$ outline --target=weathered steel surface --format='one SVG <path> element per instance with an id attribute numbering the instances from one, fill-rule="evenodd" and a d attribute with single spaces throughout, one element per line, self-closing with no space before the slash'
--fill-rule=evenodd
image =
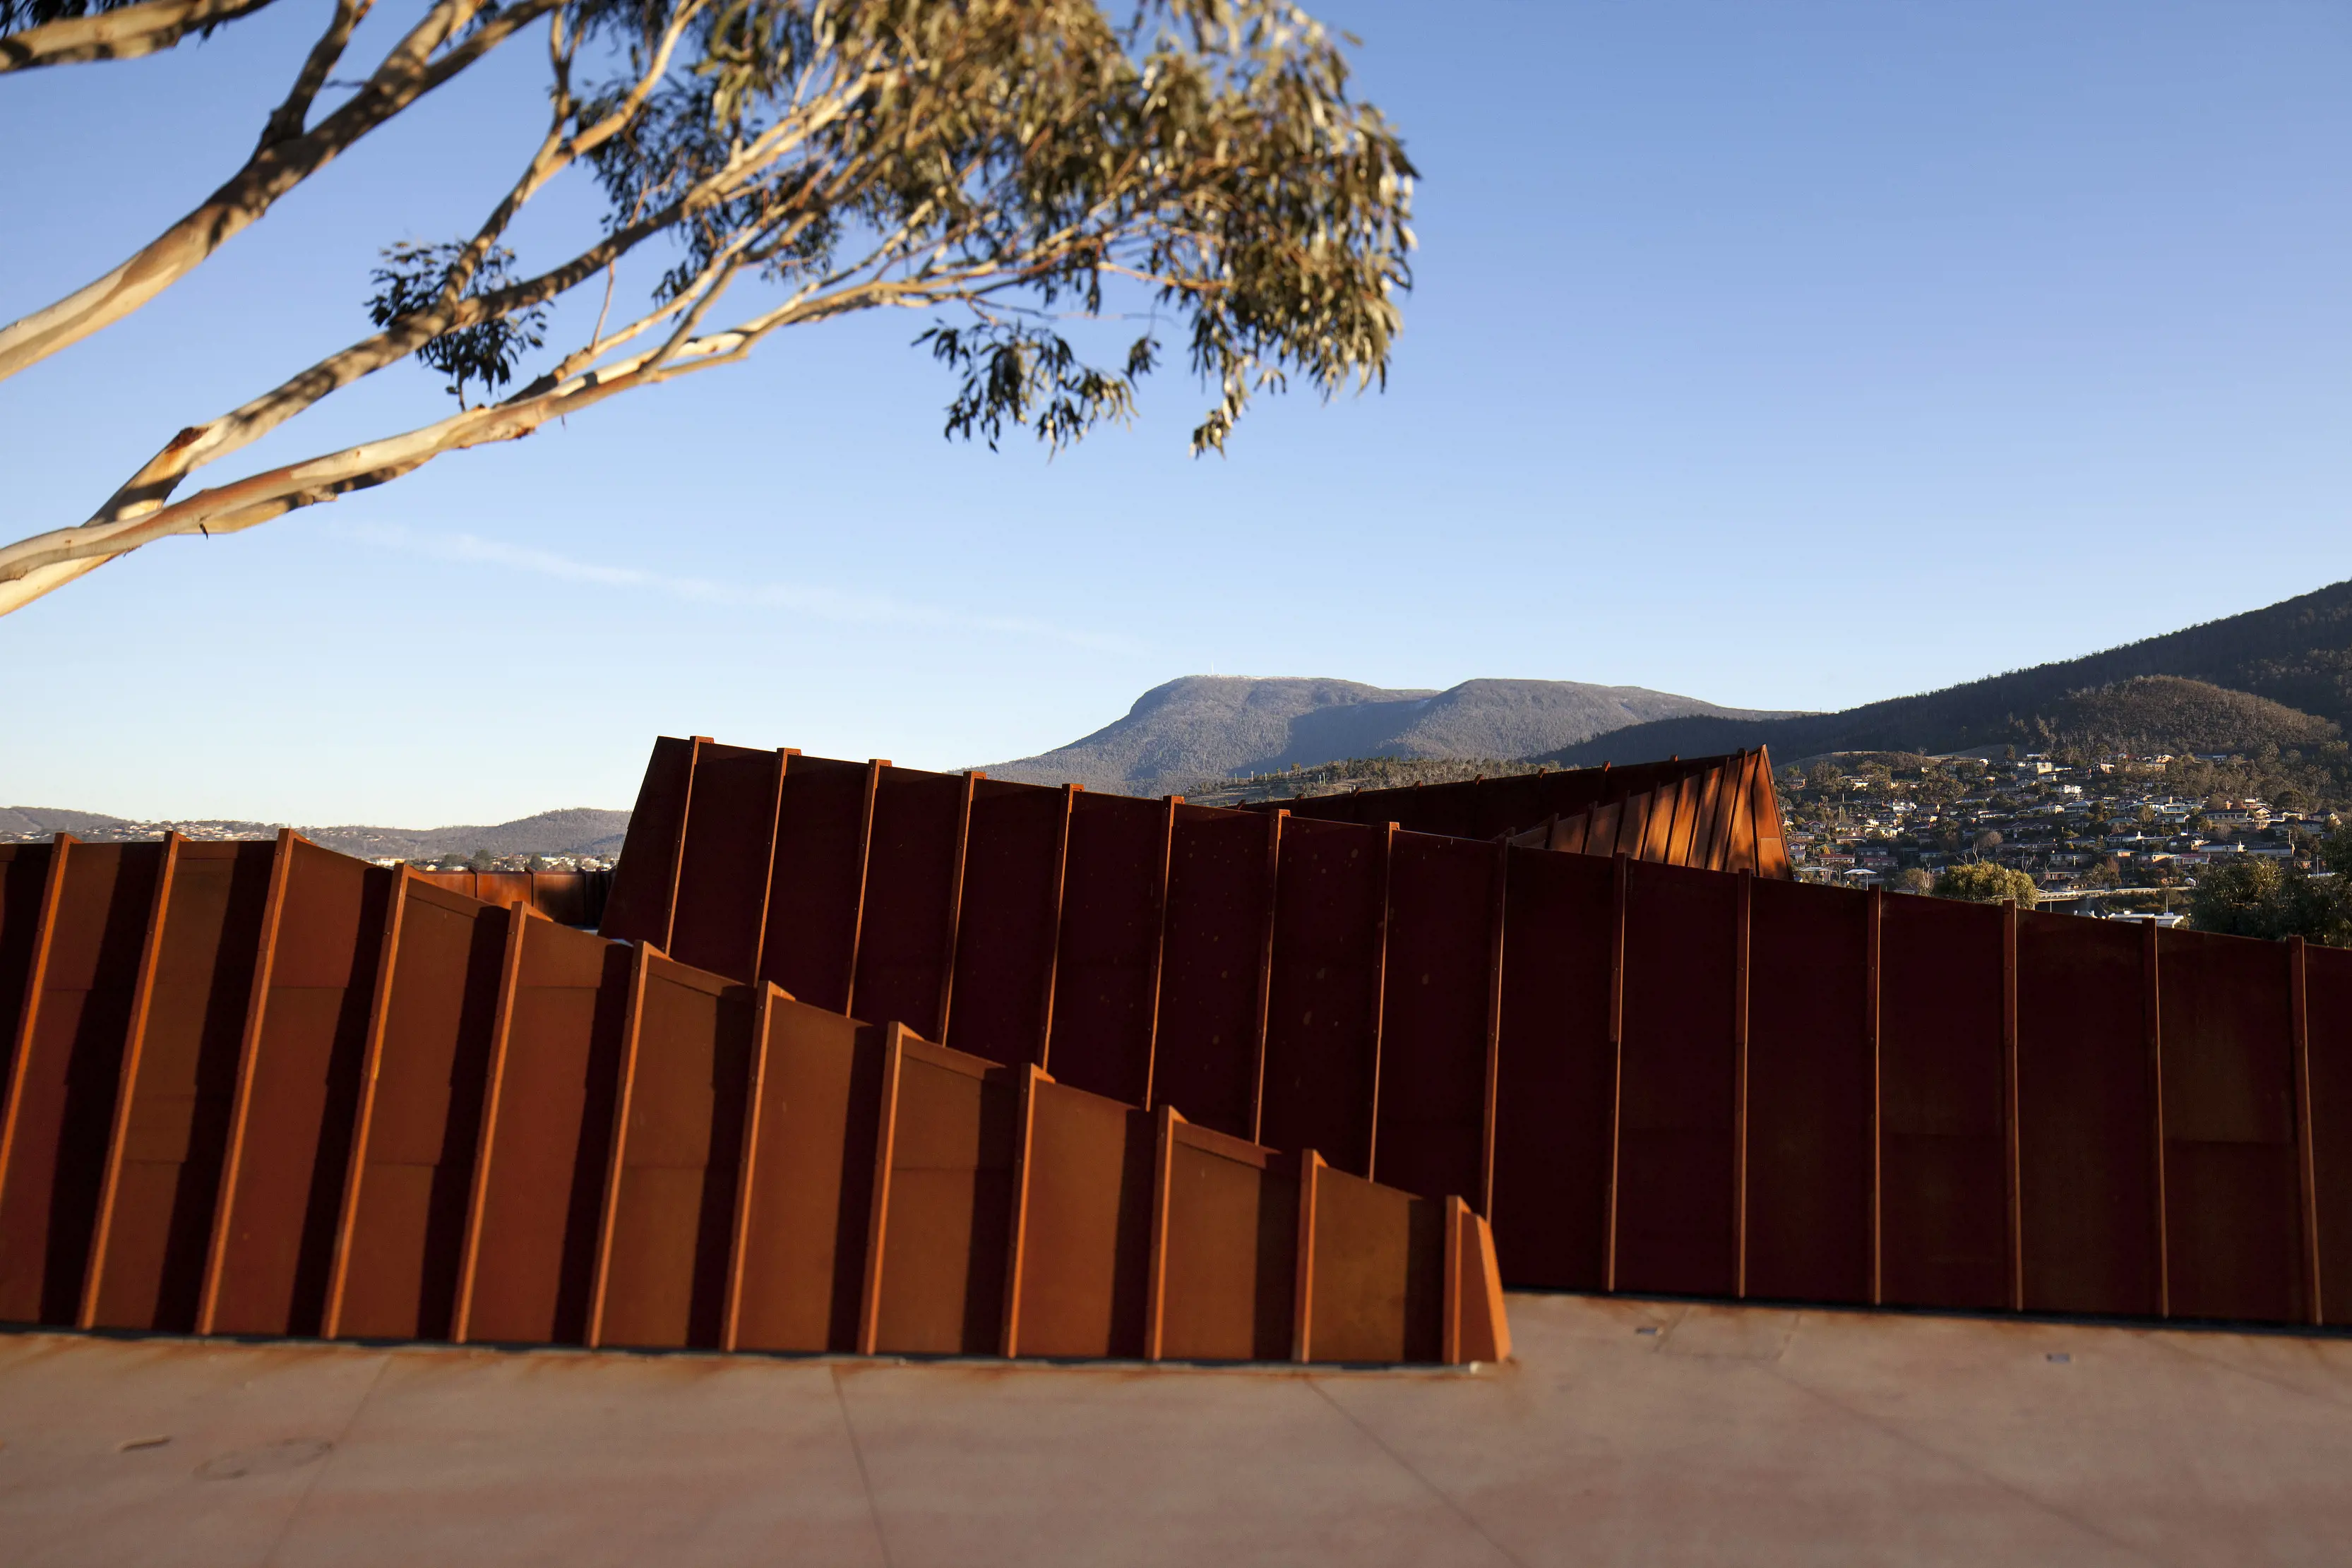
<path id="1" fill-rule="evenodd" d="M 121 1078 L 110 1171 L 82 1304 L 82 1326 L 189 1332 L 196 1323 L 214 1206 L 234 1105 L 246 1009 L 278 846 L 266 842 L 174 842 L 171 873 L 144 1009 L 135 1015 Z"/>
<path id="2" fill-rule="evenodd" d="M 1757 751 L 1626 767 L 1552 771 L 1255 803 L 1250 810 L 1286 810 L 1295 817 L 1373 825 L 1392 821 L 1410 831 L 1473 839 L 1509 838 L 1531 847 L 1604 854 L 1623 851 L 1635 858 L 1717 870 L 1747 870 L 1784 881 L 1792 875 L 1768 753 Z"/>
<path id="3" fill-rule="evenodd" d="M 104 1181 L 126 1035 L 152 965 L 148 931 L 167 845 L 148 843 L 82 844 L 60 833 L 48 859 L 42 912 L 31 927 L 12 1075 L 0 1121 L 0 1319 L 68 1325 L 75 1324 Z"/>
<path id="4" fill-rule="evenodd" d="M 463 871 L 426 871 L 409 868 L 409 874 L 434 886 L 502 907 L 527 905 L 561 924 L 593 929 L 603 921 L 613 873 L 606 871 L 481 872 Z M 760 753 L 764 760 L 772 754 Z"/>
<path id="5" fill-rule="evenodd" d="M 883 1067 L 882 1032 L 849 1018 L 798 1004 L 772 985 L 764 988 L 754 1056 L 753 1108 L 747 1128 L 726 1349 L 810 1352 L 855 1351 L 863 1289 Z"/>
<path id="6" fill-rule="evenodd" d="M 323 1331 L 330 1337 L 446 1338 L 468 1205 L 482 1105 L 509 946 L 525 915 L 444 892 L 412 876 L 401 878 L 394 891 L 372 1019 Z"/>
<path id="7" fill-rule="evenodd" d="M 1167 1190 L 1161 1137 L 1146 1110 L 922 1039 L 901 1021 L 883 1029 L 633 946 L 331 852 L 286 832 L 274 843 L 56 844 L 0 861 L 10 881 L 38 875 L 36 894 L 0 893 L 0 974 L 21 976 L 0 1155 L 0 1320 L 64 1326 L 627 1347 L 1137 1357 L 1154 1354 L 1154 1301 L 1242 1296 L 1247 1320 L 1291 1321 L 1297 1225 L 1226 1281 L 1167 1267 L 1166 1236 L 1203 1233 L 1193 1203 Z M 785 781 L 857 782 L 858 857 L 883 890 L 838 978 L 905 1008 L 948 1013 L 962 879 L 932 874 L 966 853 L 974 780 L 814 764 L 695 742 L 680 788 L 711 810 L 669 812 L 673 892 L 645 918 L 744 963 L 769 951 L 761 922 Z M 1053 1034 L 1043 1009 L 1031 1045 L 1101 1078 L 1149 1074 L 1160 917 L 1174 803 L 1118 801 L 1088 815 L 1080 921 L 1058 923 L 1077 995 Z M 1333 1331 L 1333 1352 L 1402 1360 L 1499 1352 L 1508 1335 L 1465 1249 L 1491 1246 L 1475 1218 L 1468 1232 L 1401 1250 L 1388 1230 L 1337 1222 L 1322 1246 L 1337 1322 L 1389 1324 L 1394 1301 L 1416 1304 L 1411 1333 Z M 1428 1201 L 1360 1182 L 1353 1205 L 1436 1213 Z M 749 876 L 728 855 L 741 833 L 760 838 Z M 1184 1354 L 1255 1357 L 1255 1336 Z M 1280 1156 L 1236 1144 L 1261 1168 Z M 1075 796 L 1048 794 L 1066 824 Z"/>
<path id="8" fill-rule="evenodd" d="M 1762 752 L 1632 770 L 1515 778 L 1230 811 L 796 758 L 790 768 L 825 767 L 838 800 L 800 813 L 785 790 L 767 923 L 791 909 L 814 948 L 894 930 L 913 979 L 870 990 L 877 1021 L 916 1028 L 944 1013 L 949 1039 L 1005 1066 L 1040 1065 L 1145 1108 L 1178 1107 L 1186 1166 L 1213 1126 L 1433 1200 L 1458 1193 L 1496 1225 L 1503 1279 L 1517 1284 L 1834 1302 L 2317 1322 L 2352 1321 L 2352 961 L 2332 952 L 1784 882 L 1764 850 L 1780 833 Z M 693 796 L 693 756 L 666 742 L 647 777 L 649 800 Z M 918 854 L 872 803 L 936 801 Z M 619 882 L 649 888 L 667 874 L 658 832 L 643 864 L 625 857 Z M 1566 808 L 1612 857 L 1565 849 Z M 1540 831 L 1507 845 L 1491 837 L 1540 804 Z M 1419 800 L 1422 823 L 1480 838 L 1406 831 L 1393 825 Z M 1207 1166 L 1237 1193 L 1281 1180 Z M 1202 1343 L 1241 1343 L 1231 1315 Z M 691 811 L 655 822 L 692 839 Z"/>

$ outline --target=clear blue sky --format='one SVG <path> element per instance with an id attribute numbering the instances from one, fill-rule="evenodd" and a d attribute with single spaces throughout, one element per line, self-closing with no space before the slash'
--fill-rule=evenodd
<path id="1" fill-rule="evenodd" d="M 2352 8 L 2337 0 L 1656 0 L 1345 4 L 1318 13 L 1362 36 L 1359 86 L 1393 116 L 1420 167 L 1418 287 L 1386 396 L 1263 407 L 1221 461 L 1185 454 L 1202 393 L 1177 375 L 1152 390 L 1140 422 L 1049 464 L 1024 440 L 999 455 L 940 439 L 946 387 L 903 316 L 836 324 L 772 342 L 753 363 L 616 402 L 517 445 L 457 455 L 394 486 L 216 542 L 167 540 L 0 622 L 0 801 L 124 813 L 425 825 L 630 801 L 650 737 L 662 731 L 945 768 L 1033 753 L 1109 722 L 1146 687 L 1189 672 L 1324 675 L 1429 687 L 1486 675 L 1631 683 L 1757 706 L 1835 707 L 2086 651 L 2252 607 L 2352 575 Z M 140 318 L 0 387 L 0 514 L 10 537 L 79 520 L 164 440 L 358 335 L 375 247 L 468 229 L 533 131 L 539 64 L 521 47 L 329 170 Z M 0 79 L 0 317 L 14 318 L 99 274 L 236 166 L 289 71 L 320 0 L 289 4 L 165 58 Z M 426 371 L 399 367 L 252 455 L 278 461 L 436 418 L 447 401 Z M 560 204 L 532 232 L 552 241 L 583 209 Z"/>

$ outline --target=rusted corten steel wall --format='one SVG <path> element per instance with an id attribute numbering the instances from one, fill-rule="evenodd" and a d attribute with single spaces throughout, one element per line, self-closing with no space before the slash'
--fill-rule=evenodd
<path id="1" fill-rule="evenodd" d="M 417 870 L 413 874 L 438 887 L 504 907 L 524 904 L 561 924 L 592 929 L 601 924 L 613 874 L 607 871 L 572 872 L 454 872 Z"/>
<path id="2" fill-rule="evenodd" d="M 654 753 L 607 925 L 849 1010 L 909 1024 L 977 1055 L 1142 1103 L 1181 1103 L 1196 1124 L 1278 1147 L 1318 1149 L 1332 1169 L 1422 1192 L 1468 1192 L 1492 1221 L 1507 1284 L 1830 1302 L 2319 1323 L 2352 1322 L 2352 953 L 1789 882 L 1754 874 L 1310 821 L 664 739 Z"/>
<path id="3" fill-rule="evenodd" d="M 493 904 L 321 849 L 289 832 L 270 841 L 0 846 L 0 1005 L 9 1021 L 0 1142 L 0 1322 L 167 1332 L 738 1350 L 1409 1362 L 1498 1360 L 1509 1351 L 1490 1232 L 1465 1204 L 1336 1178 L 1311 1155 L 1284 1155 L 1062 1083 L 803 1003 L 550 920 L 527 902 Z"/>
<path id="4" fill-rule="evenodd" d="M 1407 831 L 1475 839 L 1507 837 L 1531 847 L 1603 854 L 1624 851 L 1631 858 L 1722 871 L 1746 870 L 1780 880 L 1792 879 L 1785 831 L 1767 748 L 1727 755 L 1616 768 L 1564 770 L 1255 803 L 1251 811 L 1287 810 L 1293 817 L 1380 825 L 1392 821 Z"/>

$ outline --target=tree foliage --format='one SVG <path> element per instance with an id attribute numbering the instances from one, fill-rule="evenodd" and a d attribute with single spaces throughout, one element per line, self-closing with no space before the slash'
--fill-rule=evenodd
<path id="1" fill-rule="evenodd" d="M 2339 831 L 2323 844 L 2320 854 L 2330 874 L 2314 875 L 2294 865 L 2266 857 L 2237 857 L 2201 869 L 2189 904 L 2190 924 L 2199 930 L 2270 939 L 2297 936 L 2329 946 L 2352 946 L 2352 836 Z"/>
<path id="2" fill-rule="evenodd" d="M 1983 903 L 2012 903 L 2029 910 L 2034 906 L 2035 888 L 2032 877 L 2022 871 L 1989 862 L 1953 864 L 1937 873 L 1931 891 L 1935 896 Z"/>
<path id="3" fill-rule="evenodd" d="M 1021 427 L 1055 448 L 1133 413 L 1139 382 L 1177 354 L 1210 393 L 1191 441 L 1196 453 L 1222 450 L 1254 397 L 1300 382 L 1322 395 L 1383 384 L 1410 276 L 1412 165 L 1384 117 L 1352 96 L 1341 45 L 1287 0 L 1148 0 L 1118 18 L 1091 0 L 440 0 L 345 108 L 310 127 L 309 106 L 371 0 L 339 0 L 337 15 L 264 137 L 287 150 L 330 142 L 223 202 L 246 224 L 327 157 L 444 79 L 450 62 L 544 22 L 551 108 L 543 137 L 470 235 L 386 249 L 369 308 L 374 330 L 236 409 L 182 431 L 87 521 L 0 549 L 0 611 L 161 536 L 231 531 L 399 476 L 450 451 L 517 437 L 617 394 L 740 360 L 775 332 L 878 308 L 927 313 L 919 340 L 954 378 L 946 434 L 991 443 Z M 456 415 L 180 498 L 184 481 L 363 377 L 415 357 L 460 396 Z M 593 180 L 604 204 L 598 232 L 528 260 L 508 248 L 518 214 L 564 177 Z M 0 332 L 0 375 L 103 326 L 121 291 L 83 292 Z M 606 289 L 594 329 L 540 355 L 549 307 L 574 290 Z M 610 310 L 620 262 L 658 246 L 668 263 L 638 308 Z M 1097 358 L 1095 325 L 1132 321 L 1124 347 Z M 182 273 L 209 250 L 173 250 Z"/>

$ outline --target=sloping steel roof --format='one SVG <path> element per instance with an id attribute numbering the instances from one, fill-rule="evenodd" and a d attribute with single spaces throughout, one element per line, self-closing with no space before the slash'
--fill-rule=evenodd
<path id="1" fill-rule="evenodd" d="M 1505 837 L 1532 847 L 1607 855 L 1622 850 L 1633 859 L 1720 871 L 1748 871 L 1784 882 L 1793 877 L 1769 750 L 1761 748 L 1719 756 L 1616 768 L 1559 770 L 1252 803 L 1246 810 L 1372 825 L 1392 822 L 1407 831 L 1476 839 Z"/>

